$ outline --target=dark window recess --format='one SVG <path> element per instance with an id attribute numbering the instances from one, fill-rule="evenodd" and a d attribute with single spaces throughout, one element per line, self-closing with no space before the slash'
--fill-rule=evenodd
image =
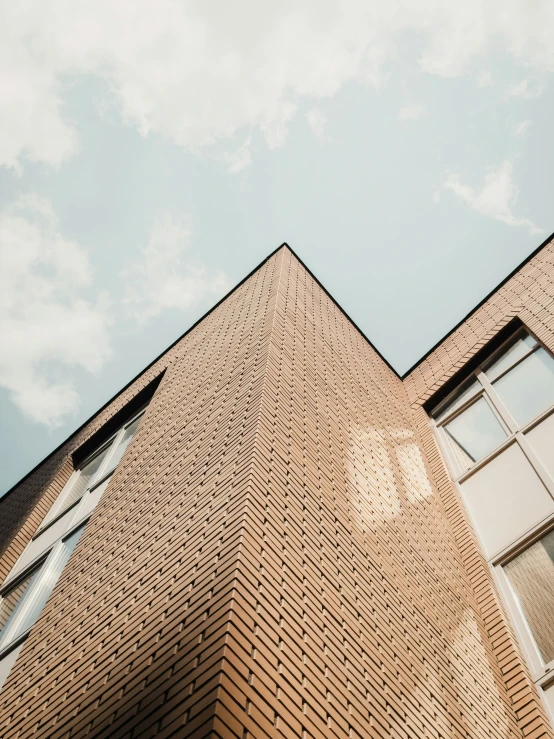
<path id="1" fill-rule="evenodd" d="M 504 327 L 499 331 L 493 339 L 475 355 L 451 378 L 430 398 L 425 402 L 423 406 L 428 414 L 432 414 L 432 411 L 451 393 L 482 364 L 506 341 L 517 331 L 523 327 L 523 324 L 519 318 L 515 317 Z"/>
<path id="2" fill-rule="evenodd" d="M 121 409 L 117 412 L 94 434 L 74 452 L 72 456 L 74 468 L 76 468 L 89 456 L 121 428 L 122 425 L 145 405 L 150 401 L 161 381 L 164 373 L 162 372 L 144 388 L 130 401 Z"/>

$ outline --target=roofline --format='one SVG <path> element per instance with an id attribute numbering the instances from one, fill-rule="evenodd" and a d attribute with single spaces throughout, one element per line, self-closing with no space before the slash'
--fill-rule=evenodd
<path id="1" fill-rule="evenodd" d="M 413 365 L 402 374 L 393 367 L 355 322 L 328 291 L 311 270 L 286 241 L 280 245 L 267 256 L 217 302 L 161 353 L 108 400 L 65 439 L 1 496 L 0 501 L 11 493 L 27 479 L 41 466 L 64 446 L 71 438 L 77 434 L 133 384 L 168 352 L 216 309 L 251 277 L 279 251 L 284 248 L 288 249 L 332 302 L 362 336 L 373 350 L 398 379 L 403 380 L 426 359 L 453 333 L 467 320 L 493 295 L 548 244 L 554 239 L 554 232 L 517 266 L 463 318 Z"/>
<path id="2" fill-rule="evenodd" d="M 177 344 L 183 339 L 197 326 L 223 303 L 279 251 L 285 247 L 289 250 L 323 291 L 360 333 L 367 342 L 397 377 L 401 377 L 398 373 L 390 364 L 327 290 L 287 242 L 283 242 L 267 256 L 206 312 L 198 319 L 182 334 L 125 385 L 111 397 L 64 440 L 40 461 L 26 474 L 0 497 L 0 501 L 10 494 L 24 482 L 40 467 L 55 454 L 73 437 L 89 424 L 115 400 L 131 386 Z"/>
<path id="3" fill-rule="evenodd" d="M 393 373 L 397 378 L 402 379 L 402 377 L 377 348 L 362 330 L 351 317 L 329 292 L 305 263 L 288 244 L 285 242 L 278 248 L 287 247 L 320 288 L 353 326 L 361 335 L 373 350 Z"/>
<path id="4" fill-rule="evenodd" d="M 449 337 L 463 324 L 514 276 L 546 246 L 554 239 L 554 233 L 552 233 L 532 252 L 520 263 L 498 284 L 473 308 L 450 330 L 438 341 L 418 360 L 407 370 L 399 378 L 404 380 L 423 362 Z"/>

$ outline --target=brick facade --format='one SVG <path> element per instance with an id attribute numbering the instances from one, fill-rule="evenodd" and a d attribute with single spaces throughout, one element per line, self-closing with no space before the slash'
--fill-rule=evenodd
<path id="1" fill-rule="evenodd" d="M 32 631 L 0 695 L 1 737 L 210 737 L 252 739 L 267 737 L 460 737 L 553 737 L 501 607 L 488 571 L 438 451 L 421 404 L 515 314 L 554 350 L 554 249 L 547 246 L 402 382 L 286 246 L 282 248 L 0 503 L 3 526 L 1 577 L 8 572 L 72 471 L 71 454 L 162 371 L 166 371 L 139 428 L 46 607 Z"/>

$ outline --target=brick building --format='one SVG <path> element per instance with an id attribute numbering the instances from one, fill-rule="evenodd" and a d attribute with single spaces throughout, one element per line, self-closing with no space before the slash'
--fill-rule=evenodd
<path id="1" fill-rule="evenodd" d="M 280 247 L 210 312 L 0 500 L 0 680 L 0 736 L 5 737 L 211 737 L 249 739 L 268 737 L 515 738 L 553 738 L 554 688 L 547 679 L 554 664 L 554 413 L 554 240 L 543 245 L 404 377 L 399 377 L 287 246 Z"/>

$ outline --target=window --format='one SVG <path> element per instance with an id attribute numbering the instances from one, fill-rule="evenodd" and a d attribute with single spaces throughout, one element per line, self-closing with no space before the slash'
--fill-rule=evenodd
<path id="1" fill-rule="evenodd" d="M 554 403 L 554 359 L 542 347 L 538 347 L 494 382 L 493 387 L 519 426 L 523 426 L 547 407 Z"/>
<path id="2" fill-rule="evenodd" d="M 0 607 L 0 639 L 4 640 L 5 634 L 9 631 L 9 627 L 25 600 L 25 596 L 29 593 L 29 586 L 32 585 L 40 571 L 40 569 L 28 573 L 24 579 L 5 592 Z"/>
<path id="3" fill-rule="evenodd" d="M 2 614 L 3 626 L 0 632 L 0 650 L 17 640 L 29 630 L 38 618 L 72 552 L 76 545 L 83 530 L 82 526 L 53 547 L 43 564 L 25 577 L 22 582 L 11 588 L 4 594 L 0 608 L 5 609 Z"/>
<path id="4" fill-rule="evenodd" d="M 59 515 L 72 507 L 79 502 L 84 494 L 94 481 L 97 475 L 98 471 L 102 466 L 104 460 L 110 448 L 107 447 L 82 466 L 66 493 L 56 514 Z M 49 518 L 47 515 L 44 524 L 48 522 Z"/>
<path id="5" fill-rule="evenodd" d="M 500 446 L 544 411 L 554 405 L 554 359 L 526 330 L 520 330 L 484 363 L 458 388 L 431 413 L 437 426 L 442 444 L 455 477 L 461 476 L 496 450 Z"/>
<path id="6" fill-rule="evenodd" d="M 482 363 L 447 397 L 434 408 L 431 414 L 447 462 L 514 625 L 537 686 L 542 689 L 547 705 L 554 706 L 554 543 L 554 358 L 528 331 L 519 329 Z"/>
<path id="7" fill-rule="evenodd" d="M 552 530 L 511 561 L 506 564 L 504 568 L 513 591 L 526 620 L 543 661 L 547 664 L 554 661 L 554 530 Z"/>
<path id="8" fill-rule="evenodd" d="M 496 417 L 492 408 L 484 397 L 481 397 L 442 426 L 448 438 L 448 443 L 461 468 L 468 468 L 476 462 L 481 460 L 497 447 L 508 435 Z"/>
<path id="9" fill-rule="evenodd" d="M 39 530 L 51 524 L 83 499 L 87 493 L 91 493 L 94 489 L 111 476 L 120 462 L 138 427 L 143 410 L 139 414 L 122 426 L 118 432 L 106 443 L 88 457 L 73 474 L 51 510 L 44 520 Z"/>
<path id="10" fill-rule="evenodd" d="M 0 688 L 17 656 L 19 647 L 40 615 L 76 545 L 92 512 L 129 445 L 139 425 L 144 409 L 126 422 L 111 438 L 85 460 L 73 474 L 30 542 L 12 569 L 0 591 Z"/>

